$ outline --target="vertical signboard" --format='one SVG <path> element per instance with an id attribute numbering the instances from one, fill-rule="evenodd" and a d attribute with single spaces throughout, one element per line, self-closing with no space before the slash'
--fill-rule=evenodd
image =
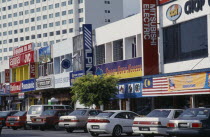
<path id="1" fill-rule="evenodd" d="M 21 82 L 13 82 L 15 83 L 10 83 L 10 93 L 17 93 L 21 92 Z"/>
<path id="2" fill-rule="evenodd" d="M 10 83 L 10 69 L 5 69 L 5 83 Z"/>
<path id="3" fill-rule="evenodd" d="M 34 63 L 30 63 L 30 78 L 35 78 L 36 74 L 35 76 L 36 73 L 35 72 L 35 63 L 33 62 Z"/>
<path id="4" fill-rule="evenodd" d="M 144 63 L 144 75 L 149 75 L 158 74 L 159 70 L 159 68 L 158 63 L 159 65 L 158 58 L 158 42 L 157 23 L 157 7 L 156 0 L 142 0 L 142 16 L 143 34 L 143 45 L 144 59 L 143 57 Z"/>
<path id="5" fill-rule="evenodd" d="M 91 73 L 92 75 L 93 73 L 93 54 L 92 39 L 92 25 L 90 24 L 83 24 L 83 38 L 84 54 L 84 68 L 85 74 Z"/>

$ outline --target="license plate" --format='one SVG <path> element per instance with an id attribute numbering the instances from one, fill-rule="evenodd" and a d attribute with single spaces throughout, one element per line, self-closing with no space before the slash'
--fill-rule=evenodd
<path id="1" fill-rule="evenodd" d="M 68 127 L 70 125 L 66 124 L 65 123 L 64 127 Z"/>
<path id="2" fill-rule="evenodd" d="M 99 126 L 98 125 L 94 125 L 93 124 L 92 129 L 99 129 Z"/>
<path id="3" fill-rule="evenodd" d="M 42 120 L 40 119 L 36 119 L 36 121 L 40 122 Z"/>
<path id="4" fill-rule="evenodd" d="M 10 125 L 14 125 L 14 123 L 10 123 Z"/>
<path id="5" fill-rule="evenodd" d="M 187 123 L 181 123 L 180 122 L 179 127 L 188 127 Z"/>
<path id="6" fill-rule="evenodd" d="M 149 127 L 140 127 L 139 130 L 142 131 L 150 131 Z"/>

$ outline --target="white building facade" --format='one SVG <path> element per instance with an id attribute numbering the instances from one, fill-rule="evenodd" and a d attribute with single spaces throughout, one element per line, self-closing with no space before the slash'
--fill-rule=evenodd
<path id="1" fill-rule="evenodd" d="M 58 0 L 20 0 L 16 1 L 8 0 L 1 0 L 0 4 L 0 61 L 5 60 L 12 55 L 13 48 L 33 42 L 38 46 L 45 46 L 54 44 L 79 34 L 82 30 L 82 24 L 93 24 L 93 29 L 110 23 L 119 20 L 132 14 L 138 13 L 140 8 L 139 0 L 132 0 L 132 2 L 128 0 Z M 133 4 L 132 8 L 126 8 Z M 128 5 L 128 1 L 131 3 Z"/>

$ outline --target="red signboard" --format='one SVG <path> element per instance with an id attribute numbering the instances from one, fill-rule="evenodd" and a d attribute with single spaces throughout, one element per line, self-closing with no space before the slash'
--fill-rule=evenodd
<path id="1" fill-rule="evenodd" d="M 9 64 L 10 68 L 14 68 L 17 67 L 31 63 L 35 62 L 34 61 L 34 51 L 31 51 L 29 52 L 15 56 L 9 59 Z"/>
<path id="2" fill-rule="evenodd" d="M 13 82 L 15 83 L 10 83 L 10 93 L 17 93 L 21 92 L 21 82 Z"/>
<path id="3" fill-rule="evenodd" d="M 35 78 L 35 63 L 30 63 L 30 78 Z"/>
<path id="4" fill-rule="evenodd" d="M 5 83 L 10 83 L 10 69 L 5 69 Z"/>
<path id="5" fill-rule="evenodd" d="M 29 43 L 29 44 L 19 47 L 15 49 L 14 48 L 13 55 L 14 56 L 16 56 L 21 54 L 24 53 L 34 50 L 32 48 L 32 43 Z"/>
<path id="6" fill-rule="evenodd" d="M 149 75 L 158 74 L 159 72 L 159 68 L 158 63 L 159 65 L 158 56 L 158 40 L 157 21 L 157 7 L 156 0 L 142 0 L 142 15 L 143 33 L 143 48 L 144 56 L 143 60 L 144 64 L 144 75 Z"/>
<path id="7" fill-rule="evenodd" d="M 162 5 L 176 0 L 159 0 L 159 3 L 157 4 Z"/>

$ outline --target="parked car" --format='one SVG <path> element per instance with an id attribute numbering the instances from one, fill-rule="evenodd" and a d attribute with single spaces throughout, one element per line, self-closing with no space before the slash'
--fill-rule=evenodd
<path id="1" fill-rule="evenodd" d="M 26 116 L 27 112 L 25 111 L 20 111 L 11 116 L 8 116 L 6 120 L 6 125 L 7 127 L 11 127 L 13 130 L 17 130 L 19 128 L 24 127 L 25 130 L 26 128 Z"/>
<path id="2" fill-rule="evenodd" d="M 201 136 L 205 137 L 209 137 L 210 133 L 210 108 L 191 108 L 193 109 L 188 109 L 183 112 L 177 119 L 171 120 L 170 120 L 168 124 L 168 128 L 167 133 L 172 136 L 174 135 L 179 137 L 180 136 L 186 136 L 190 137 L 193 136 L 197 136 L 201 137 Z"/>
<path id="3" fill-rule="evenodd" d="M 6 126 L 6 120 L 8 116 L 12 116 L 14 114 L 18 112 L 19 111 L 13 110 L 9 111 L 0 111 L 0 120 L 2 124 L 2 128 L 4 126 Z"/>
<path id="4" fill-rule="evenodd" d="M 104 112 L 100 113 L 95 117 L 91 117 L 88 119 L 87 128 L 89 132 L 92 136 L 97 136 L 100 134 L 113 134 L 111 135 L 115 137 L 117 136 L 121 136 L 122 133 L 126 133 L 128 135 L 132 135 L 133 131 L 132 130 L 133 119 L 137 116 L 139 115 L 131 111 L 117 110 L 108 110 L 106 111 L 102 111 Z"/>
<path id="5" fill-rule="evenodd" d="M 99 114 L 99 113 L 103 111 L 100 110 L 88 109 L 77 109 L 79 110 L 75 110 L 68 115 L 69 116 L 64 116 L 60 117 L 59 123 L 59 127 L 65 128 L 67 132 L 71 133 L 74 130 L 79 129 L 83 129 L 86 133 L 87 131 L 87 127 L 86 127 L 88 119 L 91 116 L 95 116 Z"/>
<path id="6" fill-rule="evenodd" d="M 167 128 L 167 124 L 169 121 L 170 120 L 178 117 L 183 111 L 184 110 L 178 109 L 156 109 L 152 111 L 145 117 L 135 117 L 132 128 L 134 133 L 142 134 L 145 136 L 143 137 L 154 135 L 169 135 L 166 132 Z"/>
<path id="7" fill-rule="evenodd" d="M 32 123 L 31 123 L 33 127 L 38 127 L 41 128 L 39 129 L 43 131 L 47 128 L 51 128 L 53 127 L 56 131 L 59 127 L 58 128 L 59 117 L 62 116 L 66 115 L 70 113 L 70 110 L 59 110 L 53 109 L 55 110 L 46 110 L 42 113 L 40 117 L 36 117 L 32 118 Z"/>
<path id="8" fill-rule="evenodd" d="M 46 110 L 55 109 L 63 109 L 72 110 L 70 106 L 68 105 L 34 105 L 30 106 L 30 107 L 27 114 L 27 125 L 32 127 L 32 126 L 31 122 L 32 123 L 31 119 L 35 117 L 39 117 L 42 113 L 43 112 Z"/>

